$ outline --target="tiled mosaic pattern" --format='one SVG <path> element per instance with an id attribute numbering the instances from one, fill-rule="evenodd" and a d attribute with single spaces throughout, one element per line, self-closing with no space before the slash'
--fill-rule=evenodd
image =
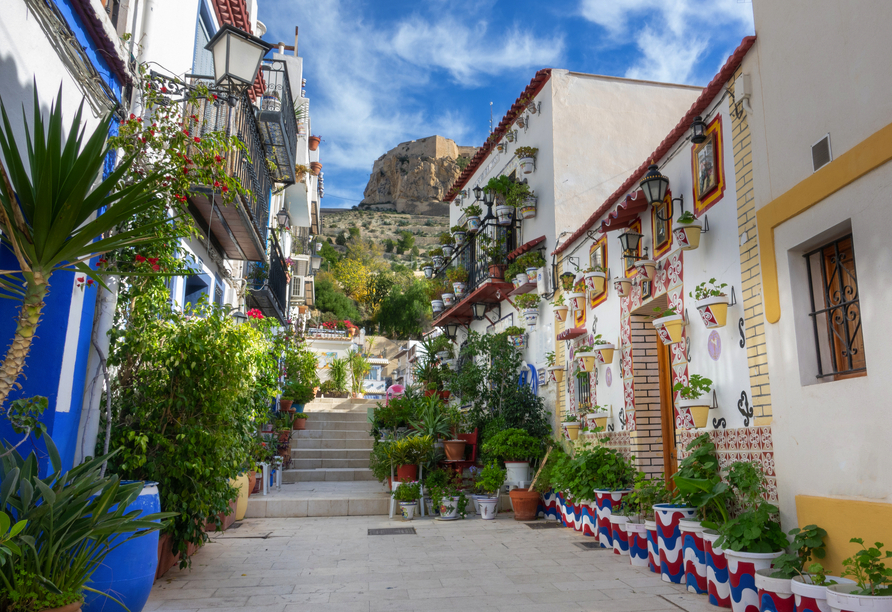
<path id="1" fill-rule="evenodd" d="M 614 432 L 600 432 L 596 434 L 592 434 L 588 437 L 592 439 L 597 439 L 601 445 L 615 450 L 621 453 L 627 460 L 631 460 L 631 435 L 629 431 L 618 431 Z"/>

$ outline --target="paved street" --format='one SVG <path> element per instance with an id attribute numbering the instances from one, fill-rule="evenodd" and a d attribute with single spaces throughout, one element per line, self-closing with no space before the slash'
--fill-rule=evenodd
<path id="1" fill-rule="evenodd" d="M 605 550 L 582 550 L 573 543 L 593 541 L 565 528 L 534 530 L 507 515 L 491 522 L 476 518 L 446 523 L 427 518 L 406 523 L 381 517 L 334 517 L 242 520 L 241 526 L 212 539 L 194 558 L 192 570 L 171 569 L 155 586 L 145 611 L 326 612 L 476 610 L 523 612 L 569 610 L 616 612 L 707 612 L 706 597 L 686 593 L 682 587 L 662 582 L 657 574 L 630 565 L 629 559 Z M 412 526 L 418 535 L 368 536 L 367 529 Z"/>

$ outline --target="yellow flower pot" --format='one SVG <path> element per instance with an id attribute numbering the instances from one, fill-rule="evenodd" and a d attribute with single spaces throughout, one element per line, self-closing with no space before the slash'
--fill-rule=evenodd
<path id="1" fill-rule="evenodd" d="M 599 429 L 604 430 L 606 426 L 609 415 L 602 416 L 594 417 L 593 420 L 595 424 Z"/>
<path id="2" fill-rule="evenodd" d="M 548 368 L 553 380 L 557 383 L 561 383 L 564 377 L 565 368 L 562 366 L 552 366 Z"/>
<path id="3" fill-rule="evenodd" d="M 604 290 L 606 282 L 606 273 L 602 272 L 589 272 L 584 275 L 586 285 L 592 290 L 595 295 L 600 295 Z"/>
<path id="4" fill-rule="evenodd" d="M 716 296 L 697 301 L 697 308 L 706 327 L 710 329 L 723 327 L 726 323 L 728 307 L 727 296 Z"/>
<path id="5" fill-rule="evenodd" d="M 569 307 L 565 305 L 554 306 L 554 314 L 556 322 L 563 322 L 567 320 L 567 316 L 569 309 Z"/>
<path id="6" fill-rule="evenodd" d="M 694 400 L 679 400 L 678 405 L 680 409 L 687 409 L 692 419 L 695 428 L 702 429 L 706 427 L 708 423 L 708 415 L 710 407 L 708 402 L 703 398 L 699 398 Z"/>
<path id="7" fill-rule="evenodd" d="M 593 350 L 597 355 L 598 362 L 604 364 L 609 364 L 613 362 L 615 350 L 615 345 L 611 344 L 604 344 L 604 345 L 593 346 Z"/>
<path id="8" fill-rule="evenodd" d="M 662 342 L 666 345 L 676 344 L 683 340 L 684 320 L 682 315 L 673 315 L 656 319 L 652 322 Z"/>
<path id="9" fill-rule="evenodd" d="M 626 278 L 615 278 L 614 281 L 614 286 L 617 292 L 620 297 L 628 297 L 631 293 L 631 280 Z"/>
<path id="10" fill-rule="evenodd" d="M 597 355 L 593 352 L 585 352 L 581 353 L 577 353 L 576 357 L 579 361 L 580 369 L 585 372 L 593 372 L 596 365 Z"/>
<path id="11" fill-rule="evenodd" d="M 653 280 L 655 273 L 656 262 L 653 260 L 640 260 L 635 262 L 636 267 L 646 280 Z"/>
<path id="12" fill-rule="evenodd" d="M 230 484 L 238 489 L 238 493 L 235 517 L 236 520 L 240 520 L 244 519 L 247 510 L 249 491 L 249 480 L 247 474 L 241 474 L 235 479 L 230 479 Z"/>
<path id="13" fill-rule="evenodd" d="M 579 433 L 579 423 L 575 422 L 564 422 L 563 425 L 567 431 L 570 440 L 577 440 Z"/>
<path id="14" fill-rule="evenodd" d="M 699 221 L 695 221 L 689 224 L 679 224 L 673 231 L 674 238 L 681 249 L 685 251 L 698 249 L 702 230 L 702 225 Z"/>

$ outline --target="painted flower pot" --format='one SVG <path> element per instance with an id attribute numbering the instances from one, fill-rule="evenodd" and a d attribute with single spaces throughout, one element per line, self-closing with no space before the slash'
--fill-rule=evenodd
<path id="1" fill-rule="evenodd" d="M 677 404 L 679 409 L 687 409 L 691 416 L 695 428 L 700 429 L 705 428 L 708 423 L 708 413 L 710 408 L 709 401 L 702 397 L 697 399 L 680 399 Z"/>
<path id="2" fill-rule="evenodd" d="M 568 294 L 569 301 L 574 310 L 583 310 L 585 307 L 585 293 L 573 292 Z"/>
<path id="3" fill-rule="evenodd" d="M 809 578 L 804 576 L 795 576 L 792 580 L 791 587 L 794 597 L 794 605 L 796 612 L 831 612 L 830 606 L 827 602 L 827 586 L 822 586 L 811 584 Z M 853 580 L 829 575 L 825 577 L 841 585 L 848 585 L 855 584 Z"/>
<path id="4" fill-rule="evenodd" d="M 445 258 L 441 255 L 433 255 L 432 258 L 432 263 L 435 268 L 442 268 L 445 262 Z"/>
<path id="5" fill-rule="evenodd" d="M 611 527 L 611 537 L 614 554 L 621 555 L 629 555 L 629 547 L 628 534 L 626 530 L 626 525 L 630 519 L 629 517 L 615 514 L 612 514 L 609 520 Z"/>
<path id="6" fill-rule="evenodd" d="M 578 422 L 563 422 L 562 425 L 566 429 L 568 436 L 569 440 L 578 440 L 579 430 L 580 426 Z"/>
<path id="7" fill-rule="evenodd" d="M 655 272 L 656 264 L 655 260 L 639 260 L 635 262 L 635 265 L 641 275 L 647 280 L 653 280 Z"/>
<path id="8" fill-rule="evenodd" d="M 553 307 L 554 316 L 557 322 L 563 322 L 567 320 L 567 314 L 569 310 L 569 307 L 565 305 L 558 305 Z"/>
<path id="9" fill-rule="evenodd" d="M 532 327 L 536 325 L 538 321 L 539 316 L 539 312 L 538 308 L 529 308 L 523 310 L 523 315 L 525 322 L 527 326 Z"/>
<path id="10" fill-rule="evenodd" d="M 696 306 L 705 325 L 710 329 L 724 327 L 726 323 L 728 307 L 727 296 L 719 296 L 715 297 L 710 297 L 696 302 Z"/>
<path id="11" fill-rule="evenodd" d="M 566 368 L 563 366 L 549 366 L 548 370 L 550 373 L 551 377 L 554 382 L 558 383 L 562 382 Z"/>
<path id="12" fill-rule="evenodd" d="M 432 310 L 435 314 L 440 312 L 444 310 L 444 304 L 442 300 L 432 300 L 431 303 Z"/>
<path id="13" fill-rule="evenodd" d="M 537 198 L 531 195 L 524 200 L 519 208 L 520 214 L 522 219 L 530 219 L 536 217 L 537 209 Z"/>
<path id="14" fill-rule="evenodd" d="M 769 568 L 774 559 L 783 554 L 783 551 L 772 553 L 749 553 L 725 550 L 724 553 L 728 563 L 729 578 L 731 594 L 731 604 L 733 612 L 759 612 L 759 598 L 755 583 L 756 570 Z"/>
<path id="15" fill-rule="evenodd" d="M 597 360 L 597 354 L 594 352 L 581 352 L 574 354 L 578 362 L 580 369 L 585 372 L 592 372 L 595 368 Z"/>
<path id="16" fill-rule="evenodd" d="M 673 504 L 657 504 L 653 506 L 657 527 L 657 539 L 659 555 L 661 577 L 663 581 L 681 584 L 685 583 L 683 560 L 683 545 L 679 524 L 681 520 L 692 518 L 697 509 Z"/>
<path id="17" fill-rule="evenodd" d="M 670 315 L 670 316 L 658 318 L 653 320 L 653 324 L 656 329 L 659 336 L 664 345 L 669 345 L 678 343 L 683 340 L 684 319 L 682 315 Z"/>
<path id="18" fill-rule="evenodd" d="M 705 530 L 702 534 L 706 556 L 707 576 L 707 589 L 709 602 L 713 605 L 724 608 L 731 608 L 730 583 L 727 562 L 722 549 L 715 545 L 720 536 L 719 532 L 712 530 Z"/>
<path id="19" fill-rule="evenodd" d="M 560 514 L 557 495 L 554 490 L 550 490 L 549 492 L 543 495 L 538 508 L 538 516 L 545 519 L 560 520 Z"/>
<path id="20" fill-rule="evenodd" d="M 611 343 L 607 343 L 602 345 L 595 345 L 592 351 L 596 354 L 598 363 L 605 364 L 609 364 L 613 362 L 615 350 L 615 345 Z"/>
<path id="21" fill-rule="evenodd" d="M 453 282 L 452 285 L 454 290 L 454 294 L 457 296 L 464 295 L 466 291 L 467 286 L 466 282 Z"/>
<path id="22" fill-rule="evenodd" d="M 456 245 L 460 246 L 464 244 L 466 241 L 467 236 L 466 232 L 462 231 L 457 231 L 452 234 L 455 241 Z"/>
<path id="23" fill-rule="evenodd" d="M 602 430 L 606 429 L 606 425 L 609 418 L 609 412 L 604 412 L 598 411 L 589 416 L 596 426 Z"/>
<path id="24" fill-rule="evenodd" d="M 519 287 L 527 283 L 529 279 L 528 275 L 524 272 L 522 273 L 517 273 L 513 280 L 515 287 Z"/>
<path id="25" fill-rule="evenodd" d="M 506 483 L 524 486 L 530 482 L 530 469 L 528 461 L 505 461 L 505 465 L 507 472 L 506 479 Z"/>
<path id="26" fill-rule="evenodd" d="M 705 546 L 703 535 L 704 528 L 699 521 L 683 519 L 679 523 L 683 546 L 683 553 L 685 577 L 685 583 L 688 591 L 697 594 L 707 593 L 707 579 L 705 551 Z"/>
<path id="27" fill-rule="evenodd" d="M 413 520 L 415 512 L 417 505 L 417 501 L 404 502 L 402 501 L 399 503 L 402 516 L 404 521 L 409 521 Z"/>
<path id="28" fill-rule="evenodd" d="M 538 267 L 529 267 L 525 269 L 525 273 L 526 273 L 528 278 L 528 282 L 536 282 L 537 280 L 539 269 Z"/>
<path id="29" fill-rule="evenodd" d="M 760 612 L 795 612 L 795 603 L 791 585 L 792 579 L 774 578 L 770 574 L 776 571 L 770 568 L 757 570 L 755 576 L 755 585 L 758 595 L 759 608 Z"/>
<path id="30" fill-rule="evenodd" d="M 641 567 L 646 567 L 648 563 L 647 533 L 645 524 L 630 520 L 623 525 L 628 539 L 628 549 L 631 565 Z"/>
<path id="31" fill-rule="evenodd" d="M 530 174 L 534 171 L 535 165 L 535 158 L 530 157 L 526 157 L 519 160 L 521 169 L 524 174 Z"/>
<path id="32" fill-rule="evenodd" d="M 590 289 L 596 294 L 600 295 L 604 291 L 606 283 L 606 272 L 588 272 L 584 274 L 584 281 L 586 285 Z"/>
<path id="33" fill-rule="evenodd" d="M 479 512 L 478 513 L 483 520 L 494 520 L 497 515 L 497 506 L 499 499 L 498 497 L 480 497 L 478 501 Z"/>
<path id="34" fill-rule="evenodd" d="M 468 216 L 467 219 L 467 231 L 471 233 L 476 233 L 481 225 L 481 220 L 479 216 Z"/>
<path id="35" fill-rule="evenodd" d="M 892 596 L 876 596 L 856 595 L 851 592 L 858 589 L 858 585 L 854 584 L 838 584 L 827 587 L 827 603 L 833 612 L 892 612 Z"/>
<path id="36" fill-rule="evenodd" d="M 620 297 L 628 297 L 631 293 L 631 280 L 626 278 L 615 278 L 614 281 L 614 287 Z"/>
<path id="37" fill-rule="evenodd" d="M 655 520 L 645 520 L 645 527 L 647 534 L 648 556 L 648 567 L 652 573 L 660 573 L 660 567 L 658 547 L 658 535 L 657 524 Z"/>
<path id="38" fill-rule="evenodd" d="M 594 489 L 597 512 L 597 520 L 599 541 L 602 548 L 613 548 L 612 535 L 612 528 L 610 522 L 610 518 L 613 512 L 613 508 L 619 508 L 622 504 L 623 500 L 632 490 L 621 490 L 615 491 Z"/>
<path id="39" fill-rule="evenodd" d="M 510 225 L 513 219 L 514 207 L 502 204 L 496 206 L 497 224 L 505 226 Z"/>
<path id="40" fill-rule="evenodd" d="M 444 305 L 448 308 L 453 306 L 455 302 L 455 298 L 454 294 L 450 293 L 443 293 L 441 296 Z"/>
<path id="41" fill-rule="evenodd" d="M 453 461 L 462 460 L 464 459 L 466 440 L 456 439 L 454 440 L 448 440 L 444 441 L 444 451 L 447 460 Z"/>
<path id="42" fill-rule="evenodd" d="M 444 258 L 451 258 L 452 255 L 454 251 L 454 247 L 451 245 L 444 245 L 442 246 L 443 254 Z"/>
<path id="43" fill-rule="evenodd" d="M 520 334 L 516 335 L 510 335 L 507 337 L 510 344 L 516 348 L 523 350 L 526 344 L 526 334 Z"/>
<path id="44" fill-rule="evenodd" d="M 439 509 L 440 518 L 445 519 L 454 519 L 459 517 L 458 510 L 459 497 L 450 497 L 442 500 Z"/>
<path id="45" fill-rule="evenodd" d="M 431 278 L 433 274 L 433 269 L 434 269 L 432 265 L 426 265 L 422 267 L 422 270 L 427 278 Z"/>
<path id="46" fill-rule="evenodd" d="M 699 220 L 688 224 L 679 223 L 673 231 L 673 235 L 680 248 L 685 251 L 698 249 L 702 230 L 702 224 Z"/>

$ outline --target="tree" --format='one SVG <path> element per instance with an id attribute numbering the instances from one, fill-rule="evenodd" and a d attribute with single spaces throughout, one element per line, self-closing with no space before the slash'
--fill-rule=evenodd
<path id="1" fill-rule="evenodd" d="M 360 238 L 360 229 L 357 227 L 353 226 L 353 227 L 348 228 L 350 238 Z"/>
<path id="2" fill-rule="evenodd" d="M 396 244 L 393 239 L 388 238 L 384 243 L 386 253 L 391 253 L 393 252 L 396 245 Z"/>
<path id="3" fill-rule="evenodd" d="M 316 308 L 323 312 L 327 312 L 331 313 L 341 320 L 360 321 L 362 317 L 357 307 L 355 302 L 351 299 L 331 281 L 317 278 L 315 285 Z"/>
<path id="4" fill-rule="evenodd" d="M 410 231 L 401 231 L 400 234 L 400 238 L 398 243 L 398 247 L 404 252 L 411 249 L 415 246 L 415 238 Z"/>
<path id="5" fill-rule="evenodd" d="M 343 233 L 345 232 L 340 232 L 336 238 L 336 244 L 340 246 L 346 246 L 347 242 L 347 236 Z"/>
<path id="6" fill-rule="evenodd" d="M 329 243 L 322 243 L 322 247 L 320 250 L 320 255 L 328 264 L 329 269 L 333 266 L 340 260 L 341 254 Z"/>
<path id="7" fill-rule="evenodd" d="M 411 254 L 413 258 L 417 258 L 420 254 L 419 250 L 417 246 L 413 246 L 411 249 Z"/>
<path id="8" fill-rule="evenodd" d="M 380 304 L 374 319 L 381 333 L 390 337 L 402 338 L 419 337 L 429 326 L 431 319 L 431 310 L 424 282 L 414 279 L 408 286 L 394 285 Z"/>

